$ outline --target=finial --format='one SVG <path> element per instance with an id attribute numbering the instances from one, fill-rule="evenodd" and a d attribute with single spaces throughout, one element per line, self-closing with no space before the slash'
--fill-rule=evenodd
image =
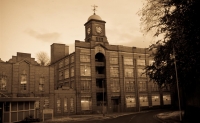
<path id="1" fill-rule="evenodd" d="M 95 5 L 91 6 L 94 7 L 93 10 L 94 11 L 94 15 L 95 15 L 95 11 L 97 11 L 96 8 L 97 7 L 99 7 Z"/>

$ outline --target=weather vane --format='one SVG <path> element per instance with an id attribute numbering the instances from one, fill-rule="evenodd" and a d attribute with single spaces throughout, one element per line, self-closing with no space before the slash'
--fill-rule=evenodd
<path id="1" fill-rule="evenodd" d="M 94 7 L 93 10 L 94 11 L 94 15 L 95 15 L 95 11 L 97 11 L 96 8 L 97 7 L 99 7 L 95 5 L 91 6 Z"/>

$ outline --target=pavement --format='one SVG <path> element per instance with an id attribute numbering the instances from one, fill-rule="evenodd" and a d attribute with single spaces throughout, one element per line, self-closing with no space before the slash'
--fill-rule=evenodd
<path id="1" fill-rule="evenodd" d="M 58 122 L 75 121 L 81 121 L 96 120 L 100 120 L 114 118 L 121 116 L 133 114 L 144 113 L 149 111 L 142 111 L 140 112 L 124 113 L 119 113 L 105 114 L 104 116 L 101 114 L 82 115 L 78 115 L 62 116 L 57 116 L 52 119 L 45 120 L 44 122 L 39 122 L 42 123 L 54 123 Z M 184 123 L 182 122 L 180 122 L 180 112 L 178 111 L 167 111 L 169 112 L 160 113 L 154 116 L 154 118 L 158 118 L 156 119 L 163 123 Z M 190 122 L 183 122 L 185 123 L 189 123 Z M 184 114 L 184 112 L 181 113 Z"/>

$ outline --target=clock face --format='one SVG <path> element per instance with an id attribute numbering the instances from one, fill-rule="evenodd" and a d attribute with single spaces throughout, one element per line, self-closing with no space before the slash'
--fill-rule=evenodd
<path id="1" fill-rule="evenodd" d="M 91 31 L 91 29 L 89 27 L 87 30 L 87 34 L 89 35 Z"/>
<path id="2" fill-rule="evenodd" d="M 101 33 L 102 32 L 102 28 L 98 26 L 96 26 L 96 31 L 97 33 Z"/>

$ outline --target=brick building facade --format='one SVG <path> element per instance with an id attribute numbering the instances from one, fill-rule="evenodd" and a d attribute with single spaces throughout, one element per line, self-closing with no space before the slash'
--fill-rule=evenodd
<path id="1" fill-rule="evenodd" d="M 43 109 L 53 109 L 55 115 L 83 114 L 88 113 L 97 113 L 128 112 L 139 111 L 145 109 L 167 105 L 171 104 L 170 91 L 168 90 L 159 90 L 157 85 L 149 80 L 143 70 L 145 66 L 152 63 L 151 53 L 145 48 L 130 47 L 119 45 L 110 45 L 107 39 L 106 34 L 105 22 L 97 15 L 95 14 L 90 16 L 85 24 L 85 41 L 75 41 L 75 52 L 69 54 L 69 47 L 64 44 L 53 43 L 51 46 L 51 65 L 47 66 L 39 66 L 33 57 L 31 59 L 31 54 L 23 53 L 19 53 L 7 62 L 0 62 L 0 115 L 2 122 L 9 122 L 18 121 L 29 115 L 33 115 L 35 117 L 40 117 L 42 113 Z"/>

